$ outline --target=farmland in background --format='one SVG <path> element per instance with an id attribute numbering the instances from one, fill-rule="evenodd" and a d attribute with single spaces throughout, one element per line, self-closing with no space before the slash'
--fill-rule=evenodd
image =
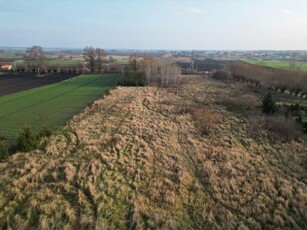
<path id="1" fill-rule="evenodd" d="M 109 74 L 101 75 L 98 74 L 94 75 L 82 75 L 62 82 L 41 87 L 13 94 L 8 96 L 0 97 L 0 119 L 1 135 L 3 135 L 10 139 L 16 138 L 20 129 L 27 125 L 31 126 L 34 130 L 38 130 L 44 127 L 55 129 L 64 124 L 75 114 L 79 112 L 85 107 L 100 97 L 105 92 L 117 82 L 119 75 L 113 74 Z"/>
<path id="2" fill-rule="evenodd" d="M 251 64 L 257 65 L 264 66 L 281 69 L 296 70 L 307 71 L 307 62 L 286 61 L 279 60 L 244 60 L 244 62 Z"/>
<path id="3" fill-rule="evenodd" d="M 47 75 L 43 77 L 37 77 L 35 74 L 31 73 L 21 73 L 17 74 L 4 72 L 0 72 L 1 77 L 0 78 L 0 96 L 2 96 L 7 95 L 34 88 L 39 87 L 46 85 L 60 82 L 76 76 L 75 74 L 59 74 L 55 73 Z"/>

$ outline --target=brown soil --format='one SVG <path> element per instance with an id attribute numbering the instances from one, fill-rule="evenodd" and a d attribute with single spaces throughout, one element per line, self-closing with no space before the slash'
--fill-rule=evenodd
<path id="1" fill-rule="evenodd" d="M 54 74 L 38 77 L 33 74 L 26 73 L 22 73 L 16 74 L 8 73 L 10 74 L 1 74 L 0 77 L 0 96 L 8 95 L 14 93 L 34 88 L 46 85 L 63 81 L 72 77 L 76 76 L 77 75 L 67 74 Z"/>

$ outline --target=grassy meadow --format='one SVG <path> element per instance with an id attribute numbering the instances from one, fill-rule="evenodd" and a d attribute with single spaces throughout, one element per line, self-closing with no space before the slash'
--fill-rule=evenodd
<path id="1" fill-rule="evenodd" d="M 270 67 L 274 68 L 292 70 L 296 70 L 307 71 L 307 62 L 295 62 L 295 63 L 290 61 L 272 60 L 244 60 L 244 62 L 251 64 L 257 65 Z"/>
<path id="2" fill-rule="evenodd" d="M 5 136 L 10 139 L 16 138 L 20 129 L 27 125 L 31 126 L 34 130 L 38 130 L 44 127 L 55 129 L 64 124 L 75 114 L 79 112 L 85 107 L 100 97 L 105 92 L 117 82 L 119 75 L 101 75 L 97 74 L 95 75 L 82 75 L 62 82 L 41 87 L 13 94 L 8 96 L 0 97 L 0 134 Z"/>
<path id="3" fill-rule="evenodd" d="M 306 158 L 306 140 L 281 143 L 270 141 L 274 134 L 265 127 L 265 117 L 259 118 L 257 112 L 261 103 L 262 93 L 241 82 L 232 84 L 228 81 L 217 81 L 208 77 L 188 75 L 184 78 L 181 87 L 119 87 L 104 98 L 95 101 L 95 106 L 91 106 L 75 116 L 61 129 L 46 140 L 39 149 L 28 153 L 17 153 L 9 158 L 6 162 L 0 163 L 0 229 L 307 229 L 307 171 L 303 163 Z M 285 103 L 293 98 L 284 98 Z"/>
<path id="4" fill-rule="evenodd" d="M 47 62 L 48 66 L 53 67 L 74 67 L 81 64 L 81 62 L 80 60 L 72 59 L 48 59 Z M 24 67 L 24 60 L 18 60 L 20 61 L 15 61 L 15 65 L 18 67 Z"/>

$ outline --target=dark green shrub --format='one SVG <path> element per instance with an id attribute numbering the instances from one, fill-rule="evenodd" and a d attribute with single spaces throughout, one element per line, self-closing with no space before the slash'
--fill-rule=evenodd
<path id="1" fill-rule="evenodd" d="M 212 76 L 214 79 L 219 80 L 227 80 L 228 78 L 228 76 L 226 72 L 222 71 L 216 71 Z"/>
<path id="2" fill-rule="evenodd" d="M 30 127 L 25 127 L 19 134 L 19 136 L 17 140 L 17 150 L 23 152 L 28 152 L 37 149 L 39 145 L 39 139 L 40 139 L 33 131 Z"/>
<path id="3" fill-rule="evenodd" d="M 7 142 L 5 137 L 1 136 L 0 137 L 0 161 L 5 160 L 8 156 L 8 147 Z"/>
<path id="4" fill-rule="evenodd" d="M 277 112 L 277 108 L 276 103 L 273 97 L 272 96 L 271 92 L 270 92 L 263 98 L 262 105 L 262 109 L 263 113 L 270 114 L 275 114 Z"/>
<path id="5" fill-rule="evenodd" d="M 41 131 L 40 131 L 38 135 L 39 139 L 46 137 L 48 137 L 52 135 L 51 129 L 50 131 L 47 127 L 43 127 Z"/>
<path id="6" fill-rule="evenodd" d="M 119 79 L 118 84 L 118 85 L 123 86 L 145 86 L 146 84 L 146 78 L 144 73 L 140 72 L 132 71 L 128 71 Z"/>

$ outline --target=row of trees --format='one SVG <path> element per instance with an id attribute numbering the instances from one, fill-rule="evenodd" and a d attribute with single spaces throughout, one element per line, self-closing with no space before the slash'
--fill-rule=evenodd
<path id="1" fill-rule="evenodd" d="M 101 73 L 104 69 L 103 67 L 106 62 L 106 58 L 107 54 L 104 50 L 100 48 L 86 47 L 84 50 L 83 55 L 85 62 L 83 66 L 78 66 L 78 69 L 84 71 L 84 67 L 87 66 L 92 74 L 96 72 Z M 26 50 L 25 57 L 25 67 L 29 67 L 35 71 L 39 76 L 41 72 L 42 72 L 46 73 L 47 60 L 45 53 L 42 47 L 38 46 L 34 46 Z M 52 69 L 49 70 L 51 71 L 56 71 Z"/>
<path id="2" fill-rule="evenodd" d="M 229 69 L 234 77 L 235 78 L 244 81 L 254 82 L 257 86 L 261 86 L 275 90 L 279 90 L 283 92 L 287 90 L 292 93 L 296 94 L 301 93 L 301 95 L 306 94 L 307 96 L 307 73 L 299 71 L 294 71 L 278 69 L 275 69 L 248 64 L 242 63 L 237 63 L 230 65 Z"/>

